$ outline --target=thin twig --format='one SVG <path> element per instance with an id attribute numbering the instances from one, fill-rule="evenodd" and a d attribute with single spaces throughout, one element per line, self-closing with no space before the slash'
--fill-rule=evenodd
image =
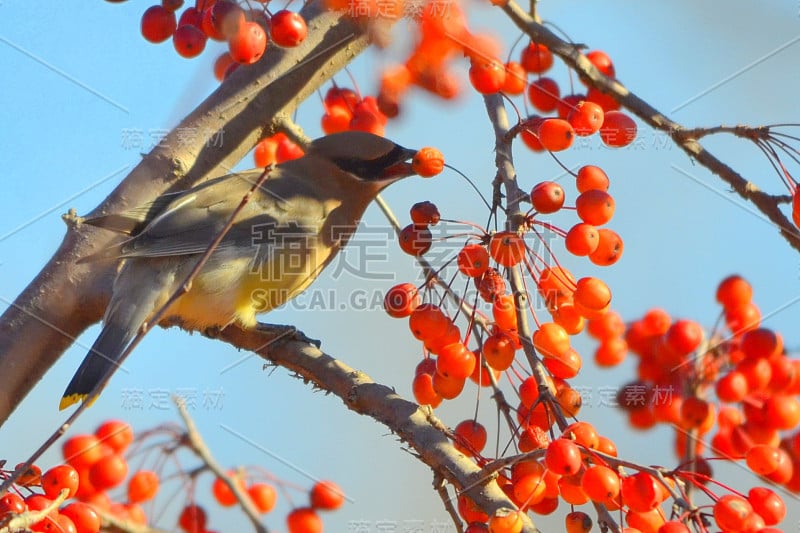
<path id="1" fill-rule="evenodd" d="M 534 41 L 545 45 L 557 55 L 589 85 L 611 96 L 622 105 L 646 123 L 658 130 L 667 133 L 676 144 L 692 159 L 718 176 L 736 192 L 740 197 L 753 203 L 758 210 L 777 227 L 780 233 L 793 249 L 800 252 L 800 233 L 782 211 L 775 197 L 753 186 L 751 182 L 710 152 L 694 138 L 685 138 L 683 132 L 688 130 L 680 124 L 670 119 L 634 93 L 617 80 L 607 77 L 596 68 L 582 52 L 580 47 L 565 41 L 543 25 L 538 23 L 514 0 L 509 0 L 500 7 L 516 25 Z"/>
<path id="2" fill-rule="evenodd" d="M 452 521 L 455 526 L 457 533 L 464 533 L 463 523 L 454 505 L 451 497 L 447 489 L 447 485 L 443 477 L 439 473 L 434 473 L 433 485 L 440 497 L 447 512 L 450 516 Z"/>
<path id="3" fill-rule="evenodd" d="M 240 485 L 233 480 L 217 462 L 204 442 L 186 408 L 184 399 L 176 397 L 174 400 L 178 408 L 179 413 L 186 427 L 186 439 L 190 449 L 199 457 L 218 478 L 222 480 L 235 496 L 239 504 L 253 525 L 256 532 L 261 533 L 270 533 L 260 520 L 258 512 L 250 498 Z"/>

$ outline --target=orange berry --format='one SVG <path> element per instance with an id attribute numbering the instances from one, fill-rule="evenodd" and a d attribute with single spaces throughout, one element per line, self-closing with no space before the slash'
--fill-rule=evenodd
<path id="1" fill-rule="evenodd" d="M 621 258 L 624 248 L 623 242 L 619 235 L 613 231 L 607 228 L 599 228 L 598 233 L 599 241 L 597 249 L 593 252 L 589 254 L 589 258 L 592 263 L 599 266 L 609 266 L 615 263 Z"/>
<path id="2" fill-rule="evenodd" d="M 383 305 L 386 312 L 390 316 L 396 318 L 401 318 L 409 316 L 416 309 L 420 302 L 420 298 L 417 287 L 410 283 L 402 283 L 390 288 L 385 295 Z"/>
<path id="3" fill-rule="evenodd" d="M 286 519 L 287 529 L 289 533 L 322 533 L 323 529 L 323 525 L 322 521 L 316 512 L 310 508 L 296 508 L 289 513 Z"/>
<path id="4" fill-rule="evenodd" d="M 568 513 L 565 517 L 565 525 L 566 533 L 588 533 L 592 528 L 593 523 L 591 517 L 586 513 L 579 511 L 575 511 Z"/>
<path id="5" fill-rule="evenodd" d="M 570 475 L 578 473 L 582 465 L 582 457 L 580 449 L 574 441 L 568 439 L 560 438 L 552 441 L 549 445 L 545 454 L 545 463 L 549 469 L 558 474 L 563 475 Z"/>
<path id="6" fill-rule="evenodd" d="M 147 470 L 139 470 L 132 475 L 128 482 L 127 494 L 129 503 L 138 503 L 151 500 L 156 494 L 159 488 L 159 477 L 155 472 Z"/>
<path id="7" fill-rule="evenodd" d="M 516 350 L 513 339 L 507 334 L 502 332 L 498 332 L 488 337 L 484 343 L 482 353 L 487 364 L 495 370 L 499 371 L 503 371 L 509 368 L 513 362 Z"/>
<path id="8" fill-rule="evenodd" d="M 603 465 L 593 465 L 585 470 L 581 479 L 581 486 L 591 500 L 600 503 L 608 502 L 616 498 L 620 490 L 620 480 L 618 474 L 608 467 Z"/>
<path id="9" fill-rule="evenodd" d="M 724 531 L 739 531 L 743 524 L 753 513 L 753 508 L 747 500 L 739 496 L 731 494 L 725 494 L 718 499 L 713 507 L 713 513 L 717 526 Z"/>
<path id="10" fill-rule="evenodd" d="M 417 339 L 425 341 L 436 338 L 445 334 L 449 326 L 452 322 L 444 314 L 438 306 L 428 303 L 419 305 L 409 316 L 409 326 L 413 334 Z"/>
<path id="11" fill-rule="evenodd" d="M 489 533 L 521 533 L 524 523 L 522 518 L 523 512 L 519 510 L 515 510 L 507 508 L 502 508 L 497 510 L 494 514 L 488 521 Z"/>
<path id="12" fill-rule="evenodd" d="M 489 253 L 484 245 L 472 243 L 464 246 L 457 256 L 457 264 L 460 272 L 469 277 L 477 277 L 482 275 L 489 269 Z"/>
<path id="13" fill-rule="evenodd" d="M 510 60 L 505 66 L 506 73 L 503 85 L 501 89 L 504 93 L 511 95 L 521 94 L 524 90 L 527 79 L 527 75 L 521 64 Z"/>
<path id="14" fill-rule="evenodd" d="M 592 189 L 580 194 L 576 200 L 576 210 L 579 217 L 583 222 L 597 226 L 601 226 L 609 222 L 613 216 L 615 209 L 615 202 L 612 196 L 603 190 L 596 189 Z"/>
<path id="15" fill-rule="evenodd" d="M 65 442 L 62 447 L 62 453 L 65 461 L 72 465 L 77 469 L 90 466 L 96 462 L 108 452 L 108 448 L 101 445 L 99 439 L 94 435 L 83 434 L 72 437 Z"/>
<path id="16" fill-rule="evenodd" d="M 264 514 L 269 512 L 274 508 L 277 498 L 277 493 L 274 487 L 265 483 L 255 483 L 246 489 L 246 490 L 256 509 L 259 513 Z"/>
<path id="17" fill-rule="evenodd" d="M 488 58 L 480 57 L 472 60 L 469 75 L 470 82 L 477 92 L 484 95 L 496 93 L 502 89 L 505 83 L 506 73 L 505 66 L 497 58 Z"/>
<path id="18" fill-rule="evenodd" d="M 578 223 L 569 230 L 565 237 L 565 246 L 568 251 L 574 255 L 579 256 L 587 256 L 596 250 L 599 244 L 599 236 L 596 226 L 585 223 Z"/>
<path id="19" fill-rule="evenodd" d="M 93 506 L 87 503 L 81 502 L 74 502 L 58 510 L 63 515 L 69 517 L 75 526 L 77 533 L 97 533 L 100 531 L 101 521 L 99 516 Z"/>
<path id="20" fill-rule="evenodd" d="M 437 365 L 437 373 L 441 374 L 443 377 L 455 379 L 467 379 L 472 373 L 476 365 L 476 357 L 462 342 L 455 342 L 444 347 L 438 352 Z"/>
<path id="21" fill-rule="evenodd" d="M 444 167 L 444 156 L 438 149 L 431 147 L 426 147 L 419 150 L 412 159 L 412 168 L 415 173 L 422 177 L 431 177 L 441 173 Z"/>
<path id="22" fill-rule="evenodd" d="M 224 507 L 229 507 L 238 503 L 236 496 L 228 485 L 222 478 L 216 478 L 211 486 L 211 491 L 217 503 Z M 228 476 L 233 478 L 233 482 L 242 490 L 246 490 L 244 480 L 233 471 L 227 472 Z"/>
<path id="23" fill-rule="evenodd" d="M 106 490 L 117 486 L 123 482 L 128 472 L 128 464 L 122 456 L 112 453 L 102 458 L 93 465 L 91 467 L 89 471 L 89 478 L 93 486 L 99 490 Z"/>
<path id="24" fill-rule="evenodd" d="M 109 446 L 117 453 L 124 453 L 127 448 L 134 440 L 134 435 L 131 426 L 125 422 L 118 420 L 109 420 L 100 425 L 94 433 L 100 441 Z"/>
<path id="25" fill-rule="evenodd" d="M 421 405 L 429 405 L 433 408 L 439 407 L 443 399 L 433 387 L 433 377 L 434 374 L 423 373 L 416 375 L 412 383 L 412 390 L 415 400 Z"/>
<path id="26" fill-rule="evenodd" d="M 444 376 L 437 371 L 433 376 L 433 390 L 443 399 L 451 400 L 459 396 L 463 390 L 466 379 L 448 377 Z"/>
<path id="27" fill-rule="evenodd" d="M 340 132 L 347 131 L 353 118 L 352 112 L 347 108 L 340 106 L 330 106 L 323 115 L 321 121 L 321 127 L 324 133 L 327 135 Z M 256 165 L 260 167 L 265 165 Z"/>
<path id="28" fill-rule="evenodd" d="M 612 96 L 593 87 L 588 89 L 585 99 L 587 101 L 593 102 L 601 106 L 605 114 L 606 113 L 618 110 L 621 108 L 621 104 Z"/>
<path id="29" fill-rule="evenodd" d="M 610 304 L 612 296 L 609 287 L 601 280 L 594 277 L 585 277 L 577 280 L 574 296 L 575 302 L 587 309 L 595 311 L 606 309 Z"/>
<path id="30" fill-rule="evenodd" d="M 489 245 L 489 252 L 492 258 L 501 265 L 506 267 L 513 266 L 521 262 L 525 256 L 526 252 L 526 248 L 524 240 L 517 233 L 510 231 L 501 231 L 492 235 Z"/>
<path id="31" fill-rule="evenodd" d="M 534 333 L 532 338 L 533 344 L 537 351 L 541 353 L 543 357 L 558 357 L 566 353 L 570 347 L 570 343 L 569 336 L 563 327 L 553 322 L 548 322 L 542 324 Z"/>
<path id="32" fill-rule="evenodd" d="M 579 192 L 583 193 L 589 190 L 596 189 L 605 191 L 608 190 L 610 183 L 608 176 L 601 168 L 593 165 L 585 165 L 579 169 L 576 178 L 576 186 Z"/>
<path id="33" fill-rule="evenodd" d="M 725 308 L 734 308 L 744 304 L 750 304 L 753 292 L 752 287 L 745 279 L 738 275 L 731 275 L 723 280 L 719 285 L 716 292 L 716 300 Z"/>
<path id="34" fill-rule="evenodd" d="M 597 449 L 599 441 L 599 436 L 596 430 L 592 424 L 584 421 L 579 421 L 571 424 L 564 429 L 562 436 L 565 438 L 569 438 L 575 440 L 575 442 L 589 449 Z"/>
<path id="35" fill-rule="evenodd" d="M 539 141 L 544 149 L 555 152 L 564 150 L 570 147 L 574 141 L 575 133 L 570 123 L 565 120 L 556 118 L 547 118 L 542 121 L 537 130 L 537 134 Z"/>

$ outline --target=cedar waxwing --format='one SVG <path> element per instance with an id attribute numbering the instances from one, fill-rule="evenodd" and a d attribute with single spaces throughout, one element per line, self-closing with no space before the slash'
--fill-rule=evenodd
<path id="1" fill-rule="evenodd" d="M 235 322 L 247 328 L 257 326 L 256 314 L 278 307 L 308 287 L 351 237 L 369 203 L 389 184 L 413 174 L 409 161 L 416 153 L 370 133 L 345 131 L 312 141 L 303 157 L 277 165 L 236 218 L 235 222 L 193 281 L 191 288 L 171 305 L 162 321 L 189 329 L 223 328 Z M 85 220 L 89 224 L 128 235 L 127 239 L 80 262 L 108 259 L 124 260 L 119 267 L 101 332 L 63 394 L 60 410 L 85 399 L 114 371 L 123 352 L 149 316 L 159 310 L 178 289 L 264 170 L 256 169 L 206 181 L 186 191 L 165 194 L 150 203 L 119 214 L 104 215 Z"/>

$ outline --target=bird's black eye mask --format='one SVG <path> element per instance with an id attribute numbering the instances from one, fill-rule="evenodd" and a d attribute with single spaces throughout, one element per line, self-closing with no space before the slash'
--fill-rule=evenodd
<path id="1" fill-rule="evenodd" d="M 331 161 L 342 170 L 350 173 L 365 181 L 376 181 L 388 178 L 386 171 L 395 164 L 403 162 L 413 157 L 415 151 L 404 148 L 396 144 L 393 149 L 381 156 L 370 160 L 346 158 L 331 158 Z"/>

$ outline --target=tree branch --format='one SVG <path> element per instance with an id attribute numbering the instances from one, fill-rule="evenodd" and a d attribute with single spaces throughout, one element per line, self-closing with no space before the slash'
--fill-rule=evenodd
<path id="1" fill-rule="evenodd" d="M 583 55 L 579 46 L 566 42 L 546 27 L 538 23 L 513 0 L 508 0 L 501 8 L 518 27 L 535 41 L 546 45 L 553 53 L 557 55 L 585 81 L 591 86 L 611 96 L 643 121 L 654 128 L 668 134 L 675 144 L 685 151 L 688 156 L 718 176 L 736 192 L 740 197 L 753 203 L 760 212 L 777 227 L 780 233 L 792 248 L 800 252 L 800 234 L 793 224 L 780 209 L 780 197 L 776 197 L 764 192 L 710 152 L 695 138 L 686 134 L 687 128 L 669 118 L 632 92 L 616 79 L 609 78 L 602 73 Z"/>
<path id="2" fill-rule="evenodd" d="M 500 508 L 514 508 L 513 504 L 495 482 L 493 476 L 484 476 L 477 464 L 456 449 L 447 436 L 447 428 L 429 409 L 404 399 L 391 388 L 375 382 L 367 375 L 324 353 L 309 343 L 294 339 L 290 336 L 276 337 L 257 330 L 248 330 L 232 325 L 219 332 L 218 338 L 238 348 L 254 352 L 271 362 L 291 370 L 317 387 L 340 398 L 348 409 L 371 418 L 383 424 L 396 434 L 414 450 L 421 461 L 471 499 L 490 516 Z M 524 532 L 531 533 L 535 530 L 529 520 Z"/>

